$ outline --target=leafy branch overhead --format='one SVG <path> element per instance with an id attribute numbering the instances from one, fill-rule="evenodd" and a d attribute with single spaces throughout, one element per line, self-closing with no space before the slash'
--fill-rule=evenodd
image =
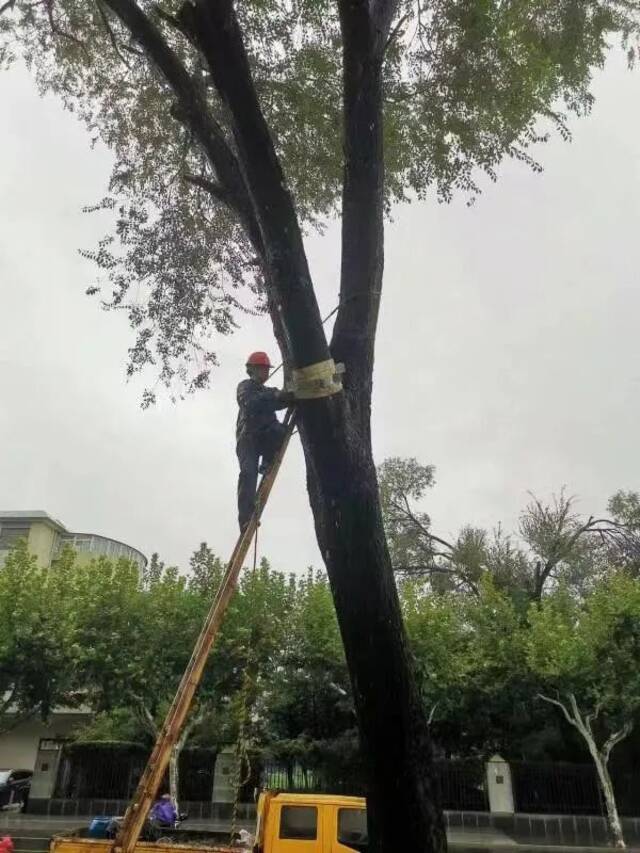
<path id="1" fill-rule="evenodd" d="M 107 195 L 97 207 L 109 212 L 112 230 L 96 249 L 84 253 L 98 264 L 103 307 L 125 311 L 136 333 L 127 368 L 131 375 L 153 364 L 163 384 L 194 389 L 204 386 L 217 359 L 211 349 L 211 333 L 230 334 L 245 312 L 264 310 L 263 263 L 259 234 L 240 170 L 228 107 L 188 25 L 190 4 L 99 0 L 83 3 L 78 0 L 7 1 L 0 8 L 0 62 L 24 59 L 35 72 L 42 91 L 53 90 L 85 122 L 95 140 L 108 145 L 115 159 Z M 483 173 L 494 181 L 502 158 L 514 157 L 540 169 L 530 148 L 555 131 L 568 138 L 567 116 L 589 112 L 592 71 L 603 64 L 610 40 L 621 40 L 634 58 L 639 6 L 637 0 L 515 0 L 511 3 L 443 0 L 402 0 L 381 5 L 392 17 L 384 47 L 384 131 L 387 204 L 424 197 L 430 190 L 447 202 L 458 191 L 472 198 L 479 192 Z M 342 190 L 342 38 L 337 4 L 250 0 L 236 9 L 260 103 L 301 222 L 312 229 L 336 214 Z"/>

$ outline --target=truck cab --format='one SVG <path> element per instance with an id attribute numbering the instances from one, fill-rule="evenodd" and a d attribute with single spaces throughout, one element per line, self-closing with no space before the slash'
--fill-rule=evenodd
<path id="1" fill-rule="evenodd" d="M 296 794 L 266 792 L 260 795 L 258 806 L 258 817 L 254 853 L 355 853 L 366 853 L 368 846 L 366 803 L 362 798 L 335 795 Z"/>

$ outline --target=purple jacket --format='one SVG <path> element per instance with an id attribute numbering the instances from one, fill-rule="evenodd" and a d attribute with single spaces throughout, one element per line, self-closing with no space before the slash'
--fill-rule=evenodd
<path id="1" fill-rule="evenodd" d="M 176 821 L 177 817 L 177 812 L 171 800 L 159 800 L 154 805 L 151 812 L 151 818 L 161 823 L 170 824 Z"/>

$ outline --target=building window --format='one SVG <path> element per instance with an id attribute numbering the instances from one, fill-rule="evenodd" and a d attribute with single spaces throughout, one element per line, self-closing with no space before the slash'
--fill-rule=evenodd
<path id="1" fill-rule="evenodd" d="M 19 524 L 14 525 L 10 524 L 2 524 L 0 527 L 0 550 L 9 550 L 15 546 L 20 539 L 28 540 L 29 532 L 29 525 Z"/>

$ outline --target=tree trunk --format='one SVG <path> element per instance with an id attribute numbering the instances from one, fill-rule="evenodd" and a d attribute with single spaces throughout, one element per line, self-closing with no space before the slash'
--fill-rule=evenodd
<path id="1" fill-rule="evenodd" d="M 621 820 L 618 811 L 612 781 L 609 772 L 607 763 L 604 757 L 594 748 L 592 751 L 590 745 L 590 750 L 594 761 L 605 801 L 609 830 L 613 844 L 617 848 L 624 849 L 626 846 L 623 833 Z"/>
<path id="2" fill-rule="evenodd" d="M 403 849 L 428 853 L 446 850 L 446 837 L 433 783 L 431 743 L 424 709 L 419 696 L 382 524 L 376 475 L 370 445 L 338 417 L 329 431 L 322 410 L 345 410 L 338 400 L 312 402 L 303 406 L 302 431 L 307 460 L 308 481 L 318 539 L 329 576 L 348 664 L 368 781 L 368 800 L 370 816 L 371 853 L 395 853 Z"/>
<path id="3" fill-rule="evenodd" d="M 371 853 L 439 853 L 447 848 L 442 815 L 435 798 L 430 740 L 425 712 L 419 697 L 382 524 L 376 473 L 371 450 L 370 415 L 374 345 L 382 278 L 384 177 L 382 142 L 382 62 L 391 19 L 398 5 L 392 0 L 339 0 L 343 37 L 345 121 L 344 134 L 345 163 L 341 305 L 330 351 L 323 329 L 296 212 L 252 78 L 249 60 L 232 0 L 197 0 L 181 5 L 177 21 L 206 60 L 233 136 L 234 151 L 230 152 L 213 118 L 201 115 L 207 109 L 190 75 L 152 22 L 132 0 L 107 0 L 169 83 L 196 138 L 231 198 L 263 263 L 274 324 L 285 344 L 284 356 L 298 369 L 334 358 L 344 361 L 347 370 L 345 394 L 299 403 L 299 421 L 307 465 L 308 485 L 318 540 L 329 575 L 350 674 L 367 770 Z"/>
<path id="4" fill-rule="evenodd" d="M 182 738 L 174 746 L 171 751 L 169 766 L 169 790 L 176 812 L 179 813 L 179 761 L 182 744 Z"/>
<path id="5" fill-rule="evenodd" d="M 590 714 L 582 714 L 574 693 L 568 693 L 569 707 L 561 700 L 539 694 L 541 699 L 560 708 L 568 722 L 578 730 L 584 739 L 596 768 L 600 785 L 605 801 L 608 826 L 612 842 L 615 847 L 621 849 L 626 847 L 623 834 L 622 826 L 616 803 L 614 789 L 608 768 L 609 758 L 614 747 L 628 736 L 632 730 L 633 726 L 632 722 L 626 722 L 619 731 L 612 733 L 600 750 L 593 735 L 592 722 L 599 716 L 600 710 L 599 706 Z"/>

